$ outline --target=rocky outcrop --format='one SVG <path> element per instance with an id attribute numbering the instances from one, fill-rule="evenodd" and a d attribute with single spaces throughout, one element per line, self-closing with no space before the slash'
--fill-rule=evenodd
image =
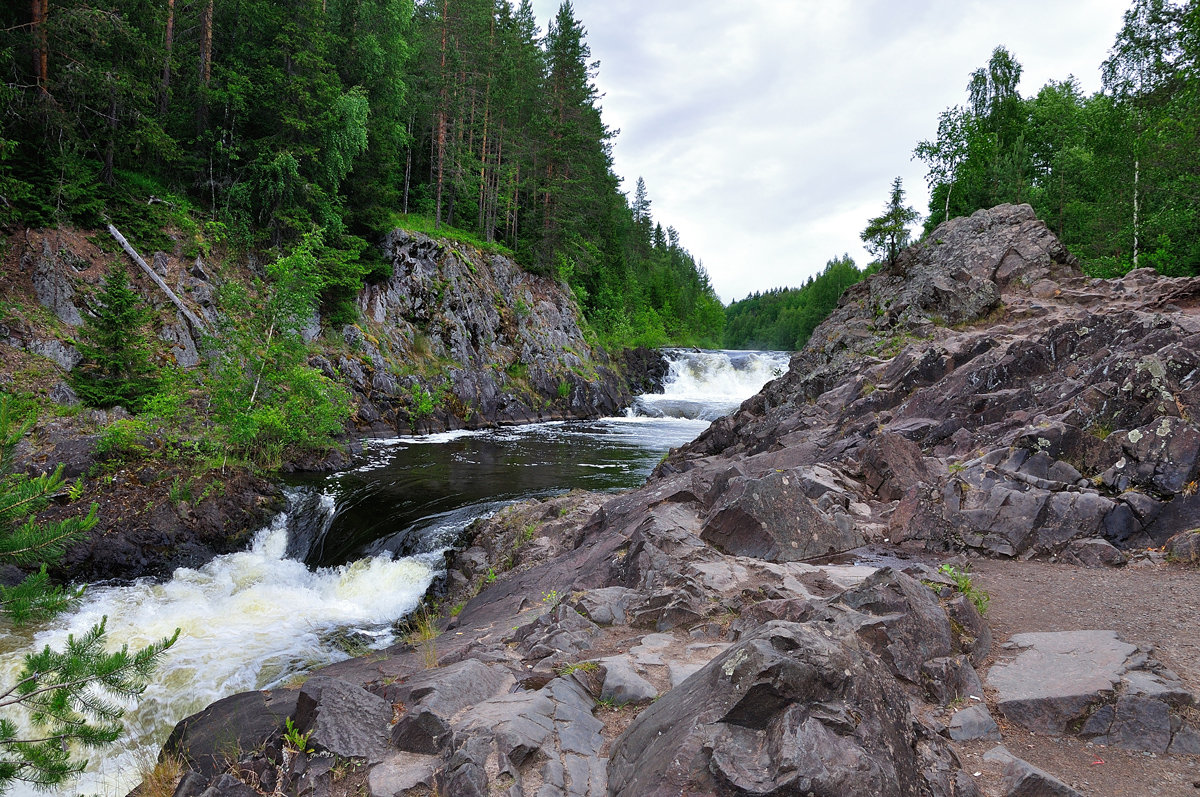
<path id="1" fill-rule="evenodd" d="M 1111 282 L 1085 278 L 1069 254 L 1027 206 L 1002 206 L 943 224 L 923 243 L 904 252 L 895 266 L 851 288 L 786 374 L 659 467 L 660 478 L 722 472 L 734 461 L 746 477 L 758 477 L 781 464 L 824 467 L 847 480 L 824 496 L 826 503 L 860 507 L 855 527 L 870 538 L 938 550 L 969 550 L 996 556 L 1048 556 L 1100 564 L 1124 561 L 1117 549 L 1160 544 L 1194 524 L 1200 429 L 1194 420 L 1200 407 L 1196 365 L 1200 364 L 1200 280 L 1162 278 L 1145 269 Z"/>
<path id="2" fill-rule="evenodd" d="M 1142 270 L 1110 282 L 1090 280 L 1027 206 L 1003 206 L 944 224 L 895 265 L 852 288 L 783 376 L 662 463 L 642 489 L 613 498 L 578 493 L 506 510 L 472 529 L 464 549 L 449 556 L 440 637 L 320 671 L 379 696 L 397 709 L 386 725 L 391 748 L 364 756 L 371 794 L 813 794 L 975 795 L 978 774 L 963 772 L 953 746 L 1028 731 L 1075 735 L 1156 752 L 1192 752 L 1195 698 L 1148 652 L 1102 632 L 1015 639 L 983 681 L 978 670 L 988 660 L 992 634 L 956 570 L 933 569 L 919 557 L 953 551 L 960 567 L 969 555 L 1060 558 L 1090 566 L 1121 565 L 1127 548 L 1155 544 L 1191 528 L 1195 513 L 1200 399 L 1200 280 L 1163 279 Z M 1003 763 L 1003 794 L 1075 793 L 1051 775 L 999 750 L 988 761 Z M 1107 661 L 1097 673 L 1059 661 L 1085 649 L 1088 667 Z M 1174 556 L 1192 558 L 1195 546 L 1188 535 L 1175 537 Z"/>
<path id="3" fill-rule="evenodd" d="M 661 383 L 666 364 L 658 353 L 642 349 L 615 363 L 585 335 L 581 314 L 569 288 L 556 280 L 525 271 L 510 258 L 419 234 L 396 230 L 381 243 L 393 276 L 363 289 L 357 299 L 359 319 L 322 332 L 321 319 L 316 315 L 302 334 L 317 350 L 310 363 L 352 391 L 356 405 L 355 421 L 360 429 L 379 433 L 412 432 L 614 414 L 632 402 L 627 371 L 639 389 Z M 17 303 L 46 308 L 0 318 L 0 346 L 11 346 L 53 363 L 52 369 L 68 371 L 80 361 L 70 336 L 87 312 L 88 302 L 116 255 L 99 250 L 96 241 L 72 230 L 29 231 L 10 288 Z M 223 280 L 250 279 L 256 267 L 252 261 L 243 271 L 228 264 L 219 275 L 199 257 L 184 257 L 182 244 L 175 252 L 144 252 L 165 289 L 151 283 L 147 275 L 133 268 L 130 279 L 157 313 L 157 331 L 164 349 L 179 367 L 190 368 L 202 363 L 205 342 L 198 338 L 197 325 L 215 327 L 222 321 L 216 291 Z"/>
<path id="4" fill-rule="evenodd" d="M 326 373 L 351 386 L 358 398 L 357 421 L 365 427 L 428 431 L 436 429 L 614 414 L 631 402 L 631 394 L 618 369 L 583 335 L 580 312 L 567 286 L 555 280 L 527 272 L 510 259 L 499 255 L 486 255 L 470 247 L 399 230 L 388 235 L 382 246 L 394 273 L 387 281 L 365 287 L 357 301 L 363 321 L 342 331 L 351 352 L 320 364 Z"/>

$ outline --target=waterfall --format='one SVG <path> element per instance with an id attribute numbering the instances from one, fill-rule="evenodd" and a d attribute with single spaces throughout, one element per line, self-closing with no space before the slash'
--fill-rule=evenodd
<path id="1" fill-rule="evenodd" d="M 734 410 L 743 401 L 756 393 L 769 381 L 785 373 L 788 367 L 789 354 L 782 352 L 666 350 L 669 367 L 662 393 L 639 396 L 633 408 L 634 413 L 654 417 L 674 417 L 712 421 Z"/>

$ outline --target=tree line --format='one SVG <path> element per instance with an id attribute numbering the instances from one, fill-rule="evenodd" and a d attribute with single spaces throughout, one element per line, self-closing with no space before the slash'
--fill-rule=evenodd
<path id="1" fill-rule="evenodd" d="M 384 231 L 425 219 L 511 253 L 527 268 L 566 280 L 601 337 L 616 343 L 701 343 L 719 340 L 722 308 L 704 271 L 671 229 L 651 220 L 643 182 L 640 204 L 621 193 L 610 153 L 614 134 L 602 120 L 586 31 L 567 0 L 542 35 L 529 1 L 489 0 L 195 0 L 77 0 L 61 3 L 33 0 L 0 9 L 0 108 L 0 223 L 98 226 L 103 219 L 120 220 L 135 241 L 152 246 L 162 226 L 180 222 L 166 210 L 186 202 L 199 245 L 225 240 L 238 248 L 285 256 L 316 232 L 322 243 L 317 255 L 321 307 L 333 324 L 353 320 L 352 298 L 363 283 L 388 273 L 372 244 Z"/>
<path id="2" fill-rule="evenodd" d="M 927 166 L 931 196 L 926 232 L 947 219 L 1004 202 L 1029 203 L 1093 276 L 1117 276 L 1137 267 L 1151 267 L 1171 277 L 1200 274 L 1200 1 L 1135 0 L 1124 15 L 1122 27 L 1101 68 L 1103 90 L 1086 97 L 1073 76 L 1050 81 L 1030 98 L 1017 92 L 1022 68 L 1015 55 L 1000 45 L 986 64 L 969 75 L 966 101 L 939 114 L 936 137 L 918 144 L 913 155 Z"/>

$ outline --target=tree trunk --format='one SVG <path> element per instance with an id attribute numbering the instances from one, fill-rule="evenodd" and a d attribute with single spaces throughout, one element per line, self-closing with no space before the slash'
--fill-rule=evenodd
<path id="1" fill-rule="evenodd" d="M 408 145 L 406 148 L 406 155 L 403 198 L 403 212 L 406 216 L 409 212 L 409 201 L 412 161 L 412 149 L 413 141 L 412 137 L 413 119 L 411 115 L 407 127 Z"/>
<path id="2" fill-rule="evenodd" d="M 1136 270 L 1139 266 L 1139 232 L 1138 228 L 1139 222 L 1139 205 L 1138 194 L 1140 174 L 1140 159 L 1135 157 L 1135 165 L 1133 187 L 1133 268 Z"/>
<path id="3" fill-rule="evenodd" d="M 33 69 L 35 80 L 39 93 L 43 95 L 48 94 L 48 40 L 45 28 L 48 14 L 48 0 L 31 0 L 31 16 L 34 44 L 33 57 Z"/>
<path id="4" fill-rule="evenodd" d="M 444 168 L 446 141 L 446 89 L 445 85 L 446 77 L 445 73 L 448 30 L 448 10 L 449 0 L 443 0 L 442 28 L 439 77 L 441 82 L 439 89 L 439 105 L 437 115 L 436 183 L 435 198 L 435 230 L 440 229 L 442 217 L 442 204 L 444 181 Z"/>
<path id="5" fill-rule="evenodd" d="M 164 37 L 164 58 L 163 71 L 160 85 L 159 108 L 159 114 L 165 114 L 168 109 L 171 72 L 171 59 L 173 47 L 175 0 L 167 0 L 167 14 Z"/>
<path id="6" fill-rule="evenodd" d="M 200 97 L 200 103 L 197 112 L 198 131 L 203 132 L 208 126 L 208 91 L 211 78 L 212 43 L 214 7 L 215 0 L 207 0 L 201 13 L 200 28 L 199 79 L 201 88 Z"/>

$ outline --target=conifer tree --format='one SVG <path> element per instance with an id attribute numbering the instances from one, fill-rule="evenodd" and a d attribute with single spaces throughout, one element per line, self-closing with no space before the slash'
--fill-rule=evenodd
<path id="1" fill-rule="evenodd" d="M 159 381 L 156 368 L 150 361 L 150 347 L 143 330 L 151 315 L 131 286 L 123 266 L 116 266 L 106 275 L 94 314 L 86 319 L 78 346 L 83 360 L 71 373 L 70 382 L 84 402 L 92 406 L 105 407 L 120 405 L 135 412 L 157 388 Z"/>
<path id="2" fill-rule="evenodd" d="M 27 655 L 24 666 L 13 684 L 0 684 L 0 792 L 19 780 L 43 787 L 62 783 L 81 770 L 86 762 L 77 755 L 74 748 L 98 748 L 113 742 L 120 735 L 124 701 L 141 694 L 164 651 L 173 644 L 179 633 L 133 653 L 125 647 L 108 653 L 104 619 L 78 638 L 70 636 L 62 652 L 47 647 Z M 12 397 L 0 396 L 0 563 L 39 569 L 14 586 L 0 586 L 0 611 L 15 625 L 46 619 L 78 602 L 83 589 L 64 590 L 50 585 L 46 567 L 61 556 L 67 546 L 94 526 L 97 520 L 94 503 L 86 516 L 39 524 L 35 518 L 64 487 L 61 465 L 54 473 L 31 477 L 13 472 L 13 456 L 17 442 L 29 431 L 31 420 L 18 421 Z M 17 723 L 16 713 L 25 713 L 26 723 Z"/>
<path id="3" fill-rule="evenodd" d="M 893 267 L 901 250 L 908 244 L 910 233 L 908 227 L 919 218 L 919 214 L 911 208 L 904 205 L 904 191 L 901 177 L 896 177 L 893 181 L 888 204 L 883 215 L 871 219 L 860 235 L 868 251 L 880 258 L 888 266 Z"/>

